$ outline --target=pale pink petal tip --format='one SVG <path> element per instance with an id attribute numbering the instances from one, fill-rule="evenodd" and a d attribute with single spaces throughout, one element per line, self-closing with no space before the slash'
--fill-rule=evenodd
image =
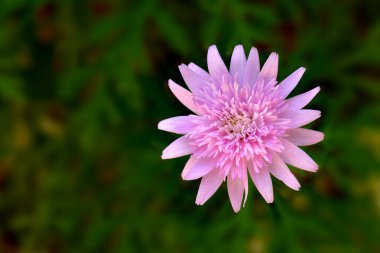
<path id="1" fill-rule="evenodd" d="M 244 192 L 244 186 L 242 181 L 241 180 L 236 178 L 234 180 L 231 175 L 227 177 L 227 182 L 228 192 L 233 209 L 236 214 L 240 210 Z"/>
<path id="2" fill-rule="evenodd" d="M 314 121 L 320 117 L 322 113 L 318 110 L 304 109 L 302 110 L 295 110 L 297 111 L 290 110 L 281 114 L 281 116 L 291 120 L 290 124 L 288 125 L 292 128 L 298 128 L 308 124 Z"/>
<path id="3" fill-rule="evenodd" d="M 301 186 L 295 176 L 294 176 L 286 165 L 276 153 L 272 153 L 272 164 L 268 166 L 268 169 L 271 174 L 275 177 L 280 180 L 286 185 L 292 189 L 297 191 L 299 190 Z"/>
<path id="4" fill-rule="evenodd" d="M 243 80 L 246 62 L 246 57 L 244 51 L 244 49 L 242 45 L 237 45 L 234 50 L 232 54 L 230 66 L 230 73 L 232 78 L 234 78 L 236 77 L 240 85 L 243 85 Z"/>
<path id="5" fill-rule="evenodd" d="M 188 67 L 192 70 L 197 74 L 203 78 L 203 79 L 207 80 L 211 77 L 210 76 L 205 70 L 193 63 L 189 63 L 191 64 L 188 64 Z"/>
<path id="6" fill-rule="evenodd" d="M 286 98 L 297 85 L 306 70 L 304 67 L 301 67 L 298 69 L 281 82 L 278 86 L 280 95 L 284 98 Z"/>
<path id="7" fill-rule="evenodd" d="M 287 131 L 287 135 L 289 135 L 285 138 L 297 146 L 306 146 L 315 144 L 324 140 L 324 133 L 317 131 L 312 130 L 303 128 L 297 128 L 295 129 L 291 129 Z"/>
<path id="8" fill-rule="evenodd" d="M 182 174 L 182 178 L 185 180 L 194 180 L 202 177 L 209 173 L 211 170 L 215 168 L 215 162 L 213 159 L 205 158 L 201 159 L 197 159 L 193 155 L 188 161 L 184 169 Z"/>
<path id="9" fill-rule="evenodd" d="M 176 98 L 184 105 L 189 109 L 194 112 L 194 113 L 199 114 L 198 108 L 196 106 L 193 101 L 193 96 L 191 92 L 180 86 L 171 80 L 169 80 L 168 84 L 170 89 Z"/>
<path id="10" fill-rule="evenodd" d="M 267 60 L 264 64 L 259 75 L 259 78 L 263 78 L 265 82 L 268 82 L 273 79 L 277 80 L 278 66 L 278 62 L 279 58 L 277 53 L 271 53 Z"/>
<path id="11" fill-rule="evenodd" d="M 170 159 L 179 157 L 191 154 L 193 151 L 193 147 L 189 144 L 189 140 L 184 136 L 179 138 L 173 142 L 165 149 L 163 151 L 161 158 L 164 159 Z"/>
<path id="12" fill-rule="evenodd" d="M 192 92 L 192 93 L 196 94 L 200 92 L 203 86 L 204 87 L 206 85 L 205 80 L 199 75 L 191 69 L 186 65 L 185 64 L 181 64 L 179 67 L 179 69 L 184 80 L 187 85 Z"/>
<path id="13" fill-rule="evenodd" d="M 253 182 L 260 193 L 263 197 L 267 203 L 273 203 L 274 199 L 272 183 L 269 171 L 264 167 L 258 172 L 255 171 L 252 165 L 249 165 L 248 169 Z"/>
<path id="14" fill-rule="evenodd" d="M 286 102 L 288 106 L 291 110 L 301 109 L 305 106 L 319 93 L 320 89 L 320 87 L 316 87 L 316 88 L 304 93 L 288 99 L 287 98 Z"/>
<path id="15" fill-rule="evenodd" d="M 216 46 L 214 45 L 213 45 L 209 47 L 207 57 L 207 63 L 210 75 L 215 78 L 220 80 L 223 76 L 228 74 L 228 71 L 222 59 Z"/>
<path id="16" fill-rule="evenodd" d="M 253 85 L 256 81 L 260 71 L 260 64 L 258 52 L 256 48 L 252 48 L 250 51 L 246 64 L 244 72 L 244 76 L 243 85 L 248 85 L 249 87 L 253 86 Z"/>
<path id="17" fill-rule="evenodd" d="M 283 160 L 286 163 L 293 166 L 303 170 L 311 172 L 315 172 L 318 170 L 318 166 L 310 156 L 308 155 L 301 149 L 292 143 L 284 139 L 282 139 L 282 143 L 284 147 L 284 148 L 283 152 L 279 153 L 279 155 Z"/>
<path id="18" fill-rule="evenodd" d="M 224 179 L 224 175 L 223 175 L 216 169 L 214 170 L 213 170 L 203 177 L 199 188 L 195 203 L 198 205 L 203 205 L 216 191 L 219 188 L 222 183 Z"/>
<path id="19" fill-rule="evenodd" d="M 168 118 L 170 119 L 162 120 L 158 125 L 158 129 L 169 132 L 180 134 L 186 134 L 190 132 L 196 125 L 194 122 L 194 118 L 191 116 L 177 116 L 179 117 Z"/>

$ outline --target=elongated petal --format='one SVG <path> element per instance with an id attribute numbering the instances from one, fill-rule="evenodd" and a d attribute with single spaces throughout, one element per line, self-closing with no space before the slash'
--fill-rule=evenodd
<path id="1" fill-rule="evenodd" d="M 244 207 L 247 200 L 248 194 L 248 178 L 247 173 L 248 175 L 247 169 L 245 169 L 245 174 L 242 179 L 243 184 L 244 188 L 245 195 L 244 199 L 243 206 Z"/>
<path id="2" fill-rule="evenodd" d="M 289 126 L 293 128 L 297 128 L 305 125 L 315 120 L 321 116 L 321 112 L 317 110 L 302 109 L 304 110 L 288 111 L 281 113 L 281 117 L 283 117 L 291 120 L 291 122 Z"/>
<path id="3" fill-rule="evenodd" d="M 236 75 L 238 81 L 240 85 L 242 85 L 244 74 L 245 67 L 246 63 L 246 57 L 244 51 L 244 49 L 242 45 L 239 45 L 235 46 L 231 59 L 230 68 L 230 73 L 233 79 Z"/>
<path id="4" fill-rule="evenodd" d="M 171 80 L 169 80 L 169 87 L 172 92 L 177 99 L 190 110 L 197 114 L 200 114 L 199 111 L 193 101 L 193 97 L 191 92 L 180 86 Z"/>
<path id="5" fill-rule="evenodd" d="M 295 177 L 291 172 L 287 166 L 282 160 L 276 153 L 272 153 L 272 164 L 268 165 L 268 169 L 270 173 L 278 179 L 282 181 L 286 185 L 291 188 L 298 191 L 300 187 L 300 185 L 298 181 Z"/>
<path id="6" fill-rule="evenodd" d="M 194 115 L 191 115 L 187 116 L 179 116 L 162 120 L 158 125 L 158 129 L 169 132 L 180 134 L 186 134 L 190 132 L 196 125 L 194 121 L 194 120 L 196 116 Z"/>
<path id="7" fill-rule="evenodd" d="M 313 130 L 301 128 L 297 128 L 295 129 L 291 129 L 287 131 L 288 136 L 285 138 L 294 144 L 298 146 L 306 146 L 315 144 L 323 140 L 325 135 L 321 132 Z"/>
<path id="8" fill-rule="evenodd" d="M 200 185 L 196 199 L 196 204 L 199 205 L 203 205 L 216 191 L 219 188 L 225 177 L 222 172 L 220 174 L 218 169 L 213 170 L 203 177 Z"/>
<path id="9" fill-rule="evenodd" d="M 272 80 L 274 79 L 276 80 L 277 79 L 278 67 L 278 62 L 279 58 L 277 53 L 271 53 L 260 72 L 259 75 L 258 79 L 264 79 L 264 82 L 267 83 Z"/>
<path id="10" fill-rule="evenodd" d="M 291 110 L 301 109 L 309 103 L 315 96 L 320 90 L 320 87 L 317 87 L 309 91 L 286 100 L 286 102 L 288 106 Z"/>
<path id="11" fill-rule="evenodd" d="M 184 178 L 189 172 L 190 171 L 197 161 L 197 160 L 194 156 L 190 156 L 190 157 L 185 166 L 181 174 L 181 177 Z"/>
<path id="12" fill-rule="evenodd" d="M 259 57 L 257 49 L 253 47 L 250 51 L 247 62 L 245 67 L 243 84 L 246 85 L 252 86 L 257 79 L 258 76 L 260 71 L 260 66 Z"/>
<path id="13" fill-rule="evenodd" d="M 208 80 L 210 79 L 210 75 L 205 70 L 193 63 L 191 63 L 187 66 L 197 74 L 203 78 L 203 79 Z"/>
<path id="14" fill-rule="evenodd" d="M 216 46 L 214 45 L 213 45 L 209 47 L 207 57 L 207 62 L 210 75 L 214 78 L 218 80 L 220 80 L 222 76 L 224 76 L 228 75 L 228 71 L 220 55 Z"/>
<path id="15" fill-rule="evenodd" d="M 231 173 L 227 178 L 227 182 L 228 192 L 232 207 L 233 207 L 234 212 L 239 212 L 239 210 L 240 210 L 244 192 L 244 186 L 242 180 L 239 178 L 232 179 Z"/>
<path id="16" fill-rule="evenodd" d="M 299 148 L 295 145 L 287 140 L 283 139 L 281 139 L 281 141 L 284 147 L 284 149 L 279 155 L 285 163 L 291 165 L 300 169 L 312 172 L 316 172 L 318 168 L 318 166 L 309 155 L 306 154 L 303 150 Z"/>
<path id="17" fill-rule="evenodd" d="M 286 98 L 296 86 L 300 80 L 306 69 L 302 67 L 301 67 L 298 69 L 290 75 L 280 83 L 278 84 L 279 94 L 284 98 Z"/>
<path id="18" fill-rule="evenodd" d="M 200 92 L 202 87 L 206 87 L 208 85 L 203 78 L 192 70 L 187 66 L 185 64 L 181 64 L 179 67 L 179 69 L 184 80 L 187 85 L 192 92 L 192 93 L 196 94 Z"/>
<path id="19" fill-rule="evenodd" d="M 163 150 L 162 159 L 169 159 L 183 156 L 188 155 L 192 153 L 194 149 L 189 143 L 189 141 L 187 137 L 186 136 L 182 136 L 170 144 L 167 148 Z"/>
<path id="20" fill-rule="evenodd" d="M 273 195 L 273 188 L 271 179 L 270 174 L 267 168 L 265 167 L 260 168 L 260 171 L 258 172 L 255 171 L 252 162 L 248 162 L 248 170 L 254 184 L 267 203 L 272 203 L 274 198 Z"/>
<path id="21" fill-rule="evenodd" d="M 215 160 L 210 158 L 201 158 L 199 159 L 193 156 L 191 156 L 184 169 L 182 174 L 182 178 L 185 180 L 194 180 L 204 176 L 214 169 L 216 164 Z"/>

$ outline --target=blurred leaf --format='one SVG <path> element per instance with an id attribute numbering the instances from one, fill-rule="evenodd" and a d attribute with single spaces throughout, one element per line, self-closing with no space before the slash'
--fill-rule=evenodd
<path id="1" fill-rule="evenodd" d="M 0 75 L 0 93 L 1 97 L 11 101 L 19 102 L 17 101 L 23 100 L 24 96 L 23 95 L 23 89 L 22 79 L 21 81 L 18 77 L 10 76 Z"/>

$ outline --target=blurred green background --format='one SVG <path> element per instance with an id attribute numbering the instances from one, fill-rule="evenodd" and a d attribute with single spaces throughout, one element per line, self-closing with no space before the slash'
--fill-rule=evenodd
<path id="1" fill-rule="evenodd" d="M 223 1 L 201 0 L 193 1 L 157 0 L 135 1 L 107 0 L 92 1 L 0 0 L 0 253 L 91 252 L 292 252 L 380 252 L 380 2 L 376 0 L 316 1 Z M 161 161 L 161 151 L 177 136 L 157 130 L 157 121 L 177 115 L 186 115 L 191 113 L 177 101 L 167 88 L 168 78 L 184 84 L 177 67 L 181 63 L 194 62 L 205 68 L 208 45 L 216 44 L 223 58 L 228 64 L 234 45 L 243 43 L 247 52 L 252 45 L 259 49 L 262 64 L 272 50 L 280 54 L 279 81 L 302 65 L 308 69 L 293 95 L 321 85 L 322 90 L 309 107 L 322 110 L 322 117 L 310 126 L 326 133 L 325 142 L 304 149 L 321 165 L 316 174 L 293 170 L 303 187 L 297 193 L 275 180 L 275 203 L 267 205 L 251 184 L 247 205 L 238 215 L 232 212 L 225 185 L 203 206 L 199 207 L 194 204 L 199 181 L 183 182 L 180 174 L 187 158 Z"/>

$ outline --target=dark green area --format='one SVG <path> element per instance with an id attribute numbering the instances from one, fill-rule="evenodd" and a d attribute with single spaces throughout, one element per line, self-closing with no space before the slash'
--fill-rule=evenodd
<path id="1" fill-rule="evenodd" d="M 0 7 L 0 253 L 91 252 L 107 253 L 126 252 L 328 252 L 380 252 L 380 2 L 375 0 L 361 1 L 287 1 L 215 1 L 211 0 L 185 1 L 166 0 L 128 1 L 115 0 L 91 1 L 1 0 Z M 190 114 L 170 93 L 167 84 L 169 78 L 183 84 L 177 66 L 181 63 L 194 62 L 205 68 L 207 47 L 216 43 L 223 58 L 228 63 L 234 46 L 242 42 L 247 52 L 252 45 L 259 49 L 262 64 L 272 50 L 280 54 L 279 80 L 301 66 L 307 67 L 306 73 L 293 95 L 320 85 L 322 90 L 309 107 L 322 110 L 322 117 L 310 126 L 325 133 L 325 142 L 304 149 L 321 165 L 317 174 L 294 171 L 303 187 L 297 193 L 275 180 L 275 203 L 267 205 L 251 184 L 246 207 L 238 214 L 232 212 L 225 185 L 201 208 L 194 203 L 199 181 L 183 182 L 179 176 L 187 158 L 161 161 L 161 151 L 177 136 L 156 130 L 158 121 L 173 116 Z"/>

